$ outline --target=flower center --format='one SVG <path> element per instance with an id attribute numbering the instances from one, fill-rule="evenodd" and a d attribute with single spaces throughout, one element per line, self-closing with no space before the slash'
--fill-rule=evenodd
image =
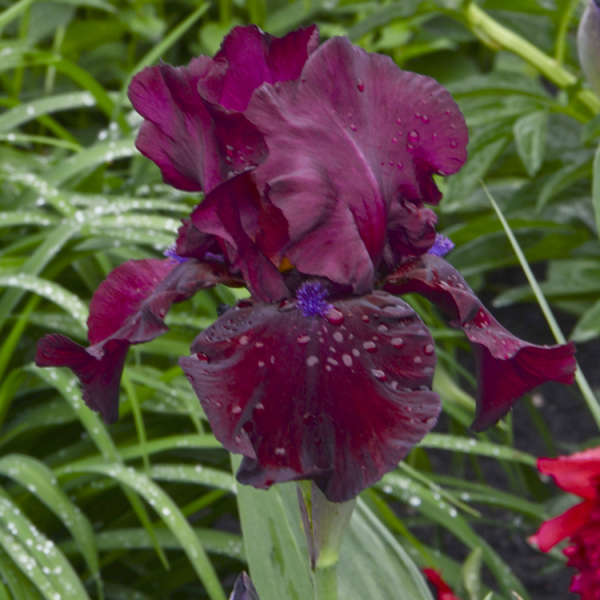
<path id="1" fill-rule="evenodd" d="M 326 300 L 328 292 L 319 281 L 307 281 L 298 288 L 296 296 L 297 300 L 297 306 L 305 317 L 313 316 L 323 316 L 333 307 Z"/>

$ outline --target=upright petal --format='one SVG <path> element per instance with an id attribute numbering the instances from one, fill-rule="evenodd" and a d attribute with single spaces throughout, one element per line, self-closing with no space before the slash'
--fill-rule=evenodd
<path id="1" fill-rule="evenodd" d="M 241 114 L 228 112 L 204 100 L 198 92 L 198 84 L 213 61 L 207 57 L 202 56 L 192 60 L 187 67 L 175 67 L 162 63 L 156 66 L 146 68 L 135 76 L 129 87 L 129 97 L 135 109 L 145 118 L 136 141 L 138 150 L 157 164 L 161 170 L 165 181 L 177 188 L 191 191 L 210 190 L 233 174 L 259 164 L 267 154 L 261 134 Z"/>
<path id="2" fill-rule="evenodd" d="M 254 90 L 264 82 L 271 83 L 290 80 L 298 78 L 309 55 L 318 45 L 318 31 L 315 25 L 294 31 L 281 38 L 275 37 L 261 31 L 258 27 L 252 25 L 244 27 L 235 27 L 224 40 L 221 48 L 199 82 L 198 89 L 204 98 L 227 109 L 241 112 L 245 110 Z"/>
<path id="3" fill-rule="evenodd" d="M 472 345 L 478 364 L 478 385 L 477 410 L 472 429 L 481 430 L 493 424 L 507 412 L 519 397 L 538 385 L 547 381 L 572 383 L 575 369 L 574 348 L 572 343 L 554 346 L 539 346 L 528 343 L 514 336 L 499 324 L 482 304 L 459 273 L 442 258 L 431 254 L 427 254 L 408 260 L 393 274 L 387 278 L 384 287 L 389 292 L 401 294 L 411 292 L 420 293 L 437 304 L 454 320 L 451 325 L 462 328 Z"/>
<path id="4" fill-rule="evenodd" d="M 127 262 L 114 269 L 96 291 L 91 301 L 88 328 L 89 347 L 85 348 L 64 336 L 55 334 L 47 335 L 39 341 L 35 360 L 38 366 L 68 366 L 78 377 L 82 385 L 83 397 L 89 407 L 99 412 L 107 423 L 114 422 L 118 417 L 119 381 L 129 345 L 150 341 L 167 330 L 163 319 L 171 304 L 187 299 L 198 289 L 214 285 L 226 277 L 221 266 L 192 260 L 179 264 L 169 260 L 147 259 Z"/>
<path id="5" fill-rule="evenodd" d="M 365 255 L 377 264 L 386 242 L 386 217 L 392 203 L 402 199 L 416 203 L 439 201 L 439 193 L 432 180 L 433 173 L 449 174 L 457 171 L 464 162 L 467 131 L 463 117 L 448 92 L 430 78 L 400 70 L 389 57 L 367 53 L 343 38 L 335 38 L 326 42 L 310 55 L 298 80 L 259 87 L 252 97 L 245 114 L 264 134 L 268 148 L 275 149 L 256 171 L 257 182 L 266 189 L 272 202 L 281 209 L 290 226 L 290 260 L 303 272 L 327 277 L 336 282 L 348 281 L 347 264 L 350 255 L 357 257 L 350 269 L 350 280 L 358 293 L 372 287 L 374 272 Z M 307 253 L 305 240 L 309 235 L 311 246 L 318 245 L 327 252 Z M 341 237 L 345 243 L 331 243 Z"/>
<path id="6" fill-rule="evenodd" d="M 434 425 L 440 408 L 439 399 L 430 389 L 435 358 L 431 335 L 411 308 L 401 300 L 381 291 L 366 296 L 333 301 L 314 311 L 306 302 L 300 307 L 295 300 L 272 306 L 244 300 L 198 336 L 192 347 L 193 355 L 179 360 L 202 404 L 216 436 L 227 449 L 245 455 L 237 479 L 264 489 L 276 482 L 312 478 L 330 501 L 341 502 L 350 499 L 391 470 Z"/>

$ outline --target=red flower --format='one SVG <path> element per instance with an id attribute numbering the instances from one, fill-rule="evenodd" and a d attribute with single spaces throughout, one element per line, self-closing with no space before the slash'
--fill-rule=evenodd
<path id="1" fill-rule="evenodd" d="M 546 552 L 562 540 L 569 538 L 570 544 L 562 551 L 568 558 L 567 564 L 575 568 L 579 571 L 572 579 L 570 590 L 581 595 L 582 600 L 600 600 L 600 447 L 553 459 L 547 458 L 538 459 L 538 470 L 553 477 L 556 484 L 564 490 L 583 498 L 583 502 L 579 503 L 560 515 L 544 523 L 530 541 Z"/>
<path id="2" fill-rule="evenodd" d="M 437 600 L 461 600 L 456 596 L 455 596 L 452 590 L 442 578 L 440 573 L 434 569 L 430 568 L 426 568 L 422 570 L 429 582 L 435 587 L 437 594 Z"/>
<path id="3" fill-rule="evenodd" d="M 95 293 L 90 310 L 88 349 L 60 335 L 47 336 L 38 343 L 37 365 L 70 367 L 82 382 L 85 401 L 109 422 L 117 418 L 119 381 L 128 346 L 150 340 L 165 331 L 163 317 L 171 304 L 188 298 L 199 289 L 227 281 L 246 284 L 253 298 L 238 303 L 195 339 L 191 355 L 180 362 L 202 404 L 216 437 L 230 450 L 245 455 L 237 478 L 258 487 L 295 479 L 313 479 L 331 501 L 346 501 L 382 477 L 433 427 L 440 409 L 439 397 L 431 389 L 436 355 L 431 335 L 414 311 L 394 294 L 418 292 L 440 305 L 467 335 L 478 357 L 480 388 L 475 428 L 483 429 L 505 414 L 520 395 L 547 379 L 571 383 L 574 367 L 573 346 L 537 347 L 512 336 L 494 320 L 454 268 L 441 257 L 452 245 L 435 233 L 435 214 L 425 206 L 441 200 L 432 175 L 456 173 L 466 158 L 467 128 L 459 109 L 447 91 L 430 78 L 400 70 L 389 57 L 368 53 L 343 38 L 334 38 L 319 46 L 315 26 L 276 39 L 252 26 L 233 29 L 215 58 L 201 57 L 178 69 L 165 64 L 145 69 L 132 80 L 129 99 L 145 119 L 136 141 L 139 150 L 158 164 L 166 182 L 184 190 L 203 190 L 206 196 L 181 227 L 169 260 L 131 261 L 113 271 Z"/>

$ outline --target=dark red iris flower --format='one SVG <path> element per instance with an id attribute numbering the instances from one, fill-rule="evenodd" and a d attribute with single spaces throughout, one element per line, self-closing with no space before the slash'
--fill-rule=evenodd
<path id="1" fill-rule="evenodd" d="M 530 541 L 546 552 L 563 540 L 569 538 L 569 545 L 562 550 L 568 559 L 567 564 L 577 569 L 578 573 L 572 579 L 570 591 L 579 594 L 583 600 L 600 600 L 600 447 L 569 455 L 555 458 L 538 458 L 538 470 L 542 473 L 552 476 L 556 484 L 564 490 L 582 498 L 582 502 L 572 507 L 560 515 L 544 523 Z"/>
<path id="2" fill-rule="evenodd" d="M 435 588 L 437 595 L 437 600 L 461 600 L 456 596 L 455 596 L 452 590 L 444 580 L 441 575 L 437 570 L 430 568 L 426 568 L 422 570 L 427 579 Z"/>
<path id="3" fill-rule="evenodd" d="M 60 335 L 47 336 L 38 343 L 37 364 L 69 366 L 81 379 L 85 401 L 109 422 L 117 418 L 119 380 L 128 346 L 152 339 L 166 330 L 163 318 L 170 305 L 218 282 L 246 284 L 252 295 L 229 310 L 195 339 L 191 355 L 180 362 L 201 402 L 215 434 L 227 449 L 244 455 L 237 478 L 260 488 L 288 480 L 313 479 L 331 501 L 347 501 L 392 469 L 435 424 L 441 403 L 431 388 L 436 356 L 431 335 L 414 311 L 395 295 L 418 291 L 442 307 L 471 340 L 479 362 L 480 393 L 474 429 L 489 426 L 507 412 L 517 397 L 547 379 L 571 383 L 574 367 L 573 346 L 539 347 L 515 338 L 494 320 L 454 268 L 441 257 L 452 245 L 435 231 L 436 215 L 424 204 L 436 204 L 441 196 L 431 176 L 455 173 L 466 159 L 467 130 L 461 112 L 447 91 L 428 77 L 400 70 L 389 57 L 368 53 L 340 37 L 319 45 L 315 26 L 275 38 L 252 26 L 233 29 L 214 58 L 202 57 L 179 69 L 163 64 L 143 70 L 133 79 L 128 96 L 145 119 L 137 139 L 137 148 L 160 167 L 165 181 L 180 189 L 205 192 L 205 198 L 183 224 L 170 258 L 128 262 L 114 270 L 93 296 L 89 325 L 89 348 L 85 348 Z"/>

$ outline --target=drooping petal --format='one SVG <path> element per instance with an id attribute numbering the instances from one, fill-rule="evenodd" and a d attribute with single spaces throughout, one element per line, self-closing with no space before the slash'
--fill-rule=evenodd
<path id="1" fill-rule="evenodd" d="M 563 540 L 575 534 L 579 529 L 585 525 L 594 509 L 594 503 L 589 501 L 585 501 L 572 507 L 563 513 L 543 523 L 537 533 L 529 538 L 530 543 L 535 544 L 541 551 L 546 552 Z"/>
<path id="2" fill-rule="evenodd" d="M 294 31 L 281 38 L 275 37 L 261 31 L 258 27 L 252 25 L 244 27 L 235 27 L 224 40 L 221 48 L 199 82 L 198 89 L 204 98 L 227 109 L 241 112 L 245 110 L 254 90 L 264 82 L 271 83 L 290 80 L 298 78 L 309 55 L 318 45 L 318 31 L 315 25 Z"/>
<path id="3" fill-rule="evenodd" d="M 268 148 L 275 149 L 255 171 L 261 192 L 268 188 L 269 197 L 283 212 L 290 225 L 289 259 L 302 272 L 324 276 L 336 282 L 351 282 L 357 292 L 371 288 L 375 271 L 365 256 L 378 263 L 386 241 L 386 217 L 391 205 L 401 199 L 417 203 L 439 201 L 439 194 L 431 178 L 433 173 L 449 174 L 457 171 L 464 162 L 467 131 L 462 115 L 447 91 L 430 78 L 400 70 L 389 57 L 367 53 L 343 38 L 335 38 L 326 42 L 310 55 L 298 80 L 272 85 L 265 84 L 254 92 L 245 114 L 264 134 Z M 306 238 L 310 236 L 310 247 L 319 246 L 319 253 L 308 253 Z M 417 246 L 413 254 L 425 251 Z M 341 238 L 343 243 L 332 242 Z"/>
<path id="4" fill-rule="evenodd" d="M 539 346 L 528 343 L 514 336 L 499 324 L 482 304 L 459 273 L 442 258 L 428 253 L 417 258 L 407 261 L 393 274 L 387 278 L 384 287 L 389 292 L 401 294 L 411 292 L 420 293 L 439 306 L 454 320 L 451 325 L 462 328 L 472 345 L 478 364 L 478 391 L 476 416 L 472 428 L 477 431 L 493 424 L 507 412 L 519 397 L 538 385 L 547 381 L 572 383 L 575 369 L 574 348 L 572 343 L 554 346 Z"/>
<path id="5" fill-rule="evenodd" d="M 118 417 L 119 382 L 127 351 L 130 345 L 149 341 L 168 330 L 163 319 L 172 303 L 185 300 L 200 288 L 213 286 L 227 276 L 221 266 L 190 260 L 180 264 L 170 260 L 148 259 L 127 262 L 114 269 L 96 291 L 91 302 L 88 323 L 88 338 L 91 346 L 86 348 L 61 335 L 51 334 L 39 340 L 35 361 L 38 366 L 69 366 L 81 381 L 84 399 L 90 408 L 100 412 L 106 422 L 114 422 Z"/>
<path id="6" fill-rule="evenodd" d="M 173 67 L 164 63 L 144 69 L 133 78 L 129 88 L 129 97 L 134 107 L 145 119 L 140 129 L 136 142 L 138 150 L 158 165 L 166 182 L 180 189 L 192 191 L 208 191 L 231 176 L 261 162 L 266 155 L 266 148 L 261 134 L 239 113 L 228 113 L 223 109 L 204 100 L 198 91 L 198 84 L 212 63 L 212 59 L 202 56 L 192 60 L 187 67 Z"/>
<path id="7" fill-rule="evenodd" d="M 285 285 L 282 275 L 266 255 L 265 251 L 283 247 L 287 238 L 287 223 L 276 207 L 265 207 L 264 201 L 260 198 L 251 174 L 247 172 L 234 177 L 211 192 L 191 215 L 191 222 L 198 231 L 220 238 L 224 243 L 228 251 L 228 260 L 233 269 L 241 272 L 254 297 L 267 302 L 276 301 L 289 295 L 289 291 Z"/>
<path id="8" fill-rule="evenodd" d="M 594 499 L 600 497 L 600 448 L 593 448 L 580 452 L 554 458 L 538 458 L 538 470 L 542 473 L 552 476 L 556 484 L 564 490 L 571 493 L 587 499 Z"/>
<path id="9" fill-rule="evenodd" d="M 439 398 L 430 390 L 435 359 L 434 349 L 429 332 L 411 308 L 401 300 L 383 292 L 375 292 L 367 296 L 331 301 L 331 306 L 323 306 L 323 316 L 299 307 L 295 300 L 272 306 L 243 300 L 197 337 L 192 347 L 193 355 L 179 360 L 202 404 L 215 435 L 228 450 L 245 455 L 237 479 L 264 489 L 276 482 L 312 478 L 330 501 L 341 502 L 350 499 L 391 470 L 432 427 L 440 409 Z"/>

